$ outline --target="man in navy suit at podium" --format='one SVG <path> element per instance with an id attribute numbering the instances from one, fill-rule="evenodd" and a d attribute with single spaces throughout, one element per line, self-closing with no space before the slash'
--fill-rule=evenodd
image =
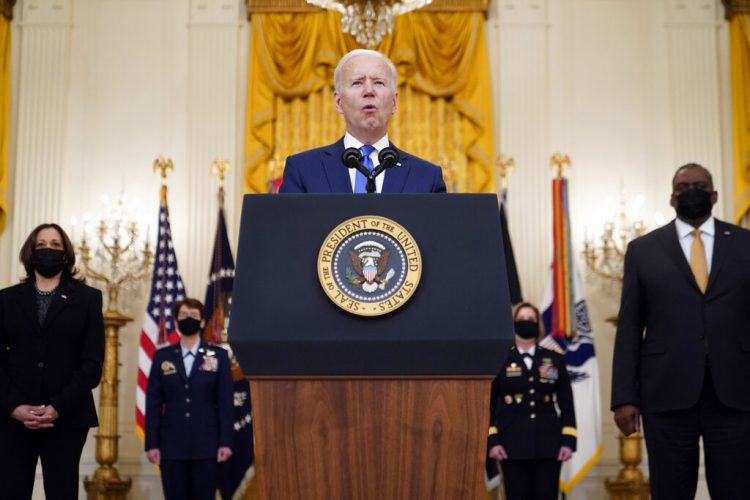
<path id="1" fill-rule="evenodd" d="M 358 148 L 362 155 L 361 164 L 372 172 L 379 164 L 378 153 L 386 147 L 393 147 L 388 138 L 387 131 L 388 122 L 397 109 L 398 94 L 396 86 L 397 74 L 394 64 L 383 54 L 373 50 L 357 49 L 346 54 L 339 62 L 334 73 L 335 88 L 334 101 L 337 111 L 343 114 L 346 124 L 346 135 L 333 144 L 287 157 L 280 193 L 366 193 L 367 177 L 354 168 L 348 168 L 341 157 L 347 148 Z M 445 192 L 446 188 L 440 167 L 402 151 L 398 151 L 400 160 L 394 166 L 385 170 L 375 178 L 376 193 L 418 193 Z"/>

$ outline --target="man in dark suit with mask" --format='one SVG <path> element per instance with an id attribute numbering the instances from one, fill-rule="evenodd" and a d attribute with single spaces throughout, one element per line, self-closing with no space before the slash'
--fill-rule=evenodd
<path id="1" fill-rule="evenodd" d="M 710 173 L 700 165 L 688 164 L 679 168 L 674 176 L 671 203 L 678 217 L 669 224 L 631 242 L 626 253 L 624 279 L 614 352 L 611 407 L 618 427 L 626 436 L 639 430 L 642 417 L 648 455 L 652 495 L 655 500 L 694 498 L 697 485 L 699 458 L 699 438 L 703 439 L 707 484 L 713 499 L 745 499 L 750 491 L 750 339 L 750 231 L 713 218 L 711 211 L 718 198 Z"/>
<path id="2" fill-rule="evenodd" d="M 204 327 L 203 304 L 196 299 L 186 298 L 176 302 L 173 309 L 181 341 L 175 345 L 161 348 L 154 353 L 147 388 L 145 449 L 149 461 L 160 466 L 165 500 L 214 500 L 218 485 L 218 463 L 225 462 L 232 455 L 231 446 L 233 435 L 233 388 L 229 359 L 226 350 L 200 340 L 200 331 Z"/>

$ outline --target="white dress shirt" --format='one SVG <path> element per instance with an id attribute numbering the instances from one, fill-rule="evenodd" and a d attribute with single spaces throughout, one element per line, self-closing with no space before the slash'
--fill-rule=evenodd
<path id="1" fill-rule="evenodd" d="M 715 232 L 715 220 L 712 215 L 698 228 L 701 232 L 701 239 L 704 246 L 707 263 L 707 270 L 710 277 Z M 676 217 L 675 224 L 678 238 L 682 251 L 686 258 L 688 263 L 690 263 L 690 253 L 694 237 L 691 233 L 696 228 Z"/>
<path id="2" fill-rule="evenodd" d="M 527 368 L 527 370 L 531 370 L 533 363 L 533 357 L 535 353 L 535 345 L 533 345 L 527 350 L 523 350 L 517 346 L 518 351 L 521 355 L 524 362 Z M 527 353 L 532 357 L 530 358 L 522 356 Z"/>
<path id="3" fill-rule="evenodd" d="M 186 375 L 190 377 L 191 371 L 201 342 L 197 342 L 191 349 L 187 349 L 182 343 L 180 343 L 181 351 L 182 356 Z"/>
<path id="4" fill-rule="evenodd" d="M 387 134 L 372 145 L 375 149 L 370 155 L 374 168 L 379 165 L 378 153 L 386 147 L 391 146 Z M 347 132 L 344 137 L 344 149 L 353 147 L 359 149 L 363 146 L 363 143 L 351 135 Z M 376 177 L 376 192 L 381 194 L 386 171 L 384 171 Z M 357 170 L 352 167 L 349 171 L 350 179 L 353 192 L 355 188 L 356 176 Z"/>

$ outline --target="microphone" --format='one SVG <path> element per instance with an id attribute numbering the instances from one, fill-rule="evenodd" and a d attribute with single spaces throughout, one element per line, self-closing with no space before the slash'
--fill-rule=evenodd
<path id="1" fill-rule="evenodd" d="M 398 163 L 400 158 L 398 151 L 394 148 L 389 146 L 382 149 L 378 154 L 379 164 L 373 171 L 373 177 L 376 177 L 385 170 L 394 166 Z"/>
<path id="2" fill-rule="evenodd" d="M 361 151 L 357 148 L 350 147 L 346 149 L 342 155 L 342 162 L 349 168 L 354 168 L 367 178 L 369 183 L 371 178 L 374 180 L 372 173 L 361 163 L 362 157 Z"/>

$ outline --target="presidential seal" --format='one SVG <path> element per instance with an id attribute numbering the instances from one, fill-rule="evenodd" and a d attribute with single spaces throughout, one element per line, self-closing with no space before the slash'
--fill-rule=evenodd
<path id="1" fill-rule="evenodd" d="M 318 276 L 324 291 L 335 304 L 346 311 L 361 316 L 377 316 L 389 313 L 399 308 L 410 299 L 417 287 L 421 276 L 422 263 L 419 248 L 410 233 L 396 222 L 380 216 L 360 216 L 345 221 L 331 231 L 322 244 L 318 257 Z"/>

